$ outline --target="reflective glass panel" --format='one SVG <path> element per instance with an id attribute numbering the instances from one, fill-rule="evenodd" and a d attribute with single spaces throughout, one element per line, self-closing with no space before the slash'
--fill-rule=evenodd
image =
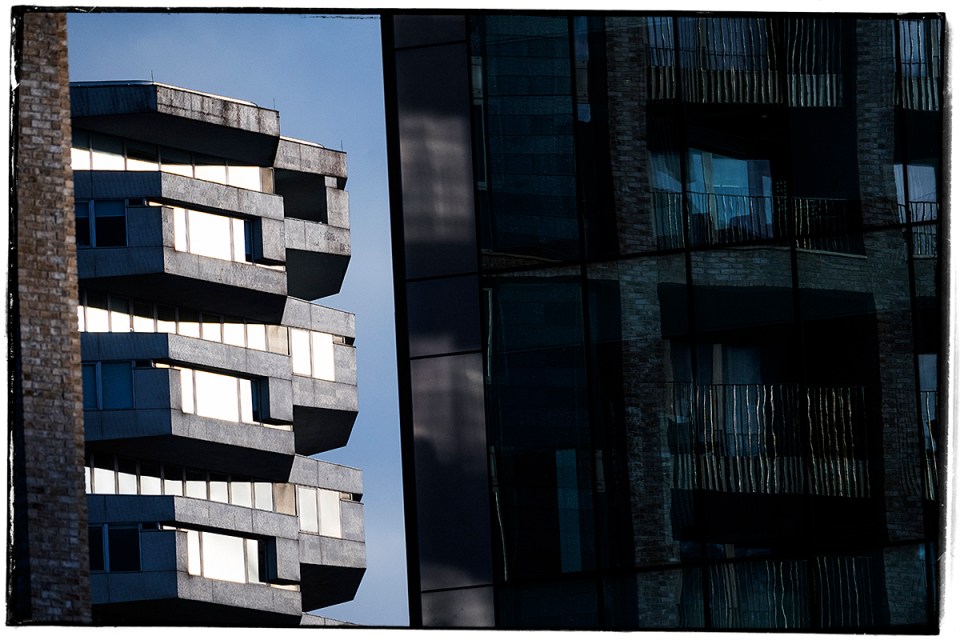
<path id="1" fill-rule="evenodd" d="M 200 338 L 200 315 L 198 311 L 182 308 L 178 310 L 178 334 L 184 336 Z"/>
<path id="2" fill-rule="evenodd" d="M 254 583 L 260 581 L 260 572 L 259 561 L 260 557 L 259 548 L 260 543 L 256 540 L 248 539 L 244 541 L 246 549 L 246 576 L 247 582 Z"/>
<path id="3" fill-rule="evenodd" d="M 220 342 L 222 338 L 220 316 L 203 313 L 201 316 L 201 335 L 203 339 Z"/>
<path id="4" fill-rule="evenodd" d="M 161 465 L 153 462 L 140 462 L 139 468 L 140 474 L 140 495 L 159 495 L 163 494 L 161 482 Z"/>
<path id="5" fill-rule="evenodd" d="M 311 332 L 312 345 L 313 349 L 312 354 L 313 377 L 333 381 L 335 378 L 335 365 L 334 358 L 333 335 L 319 332 Z"/>
<path id="6" fill-rule="evenodd" d="M 261 191 L 261 180 L 260 167 L 252 166 L 240 166 L 230 165 L 228 168 L 228 184 L 244 189 Z"/>
<path id="7" fill-rule="evenodd" d="M 107 308 L 107 295 L 103 293 L 92 291 L 88 291 L 86 295 L 86 314 L 85 329 L 89 332 L 105 332 L 109 331 L 109 318 Z"/>
<path id="8" fill-rule="evenodd" d="M 200 532 L 196 531 L 186 531 L 188 556 L 188 574 L 193 575 L 201 575 L 202 571 L 201 554 Z"/>
<path id="9" fill-rule="evenodd" d="M 163 495 L 172 495 L 183 496 L 183 471 L 182 467 L 175 465 L 164 465 L 163 470 Z"/>
<path id="10" fill-rule="evenodd" d="M 129 332 L 131 328 L 131 324 L 129 310 L 129 303 L 127 299 L 110 296 L 110 327 L 112 332 Z"/>
<path id="11" fill-rule="evenodd" d="M 163 333 L 176 333 L 176 308 L 164 305 L 157 305 L 157 331 Z"/>
<path id="12" fill-rule="evenodd" d="M 195 371 L 196 397 L 196 411 L 197 415 L 236 422 L 240 420 L 238 396 L 238 380 L 232 377 L 204 371 Z"/>
<path id="13" fill-rule="evenodd" d="M 209 482 L 209 499 L 213 501 L 225 503 L 229 502 L 228 484 L 226 477 L 220 474 L 210 473 Z"/>
<path id="14" fill-rule="evenodd" d="M 133 331 L 138 332 L 152 332 L 156 331 L 155 321 L 153 315 L 153 305 L 148 303 L 133 302 Z"/>
<path id="15" fill-rule="evenodd" d="M 137 480 L 137 466 L 136 461 L 124 458 L 118 458 L 117 463 L 117 490 L 118 494 L 134 495 L 138 493 Z"/>
<path id="16" fill-rule="evenodd" d="M 335 537 L 341 537 L 340 495 L 338 491 L 334 491 L 322 489 L 317 490 L 319 505 L 320 531 L 320 535 Z"/>
<path id="17" fill-rule="evenodd" d="M 195 166 L 195 178 L 222 184 L 226 184 L 226 168 L 224 160 L 213 157 L 205 156 L 197 154 L 194 158 Z"/>
<path id="18" fill-rule="evenodd" d="M 93 492 L 99 494 L 116 494 L 116 479 L 112 457 L 107 457 L 104 461 L 97 460 L 93 469 Z"/>
<path id="19" fill-rule="evenodd" d="M 253 482 L 254 489 L 255 507 L 262 510 L 273 510 L 273 498 L 272 483 L 266 482 Z"/>
<path id="20" fill-rule="evenodd" d="M 230 484 L 230 502 L 235 505 L 249 507 L 253 507 L 253 496 L 251 483 L 247 481 L 232 481 Z"/>
<path id="21" fill-rule="evenodd" d="M 223 326 L 223 343 L 238 346 L 245 346 L 244 324 L 234 319 L 225 318 Z"/>
<path id="22" fill-rule="evenodd" d="M 158 151 L 156 145 L 132 140 L 126 140 L 126 154 L 127 158 L 126 169 L 129 171 L 159 171 L 159 165 Z"/>
<path id="23" fill-rule="evenodd" d="M 194 371 L 189 369 L 180 369 L 181 393 L 181 408 L 184 413 L 194 413 L 195 409 Z"/>
<path id="24" fill-rule="evenodd" d="M 244 555 L 244 542 L 243 538 L 207 532 L 201 532 L 201 537 L 203 568 L 203 575 L 208 578 L 242 583 L 246 581 L 246 565 Z"/>
<path id="25" fill-rule="evenodd" d="M 262 324 L 246 324 L 247 342 L 247 347 L 249 348 L 263 351 L 266 350 L 266 327 Z"/>
<path id="26" fill-rule="evenodd" d="M 194 498 L 207 499 L 207 490 L 206 473 L 197 470 L 185 469 L 185 476 L 186 480 L 185 487 L 185 496 Z"/>
<path id="27" fill-rule="evenodd" d="M 241 261 L 245 260 L 247 253 L 246 248 L 248 244 L 246 236 L 246 230 L 248 226 L 247 222 L 241 219 L 231 218 L 232 234 L 232 259 L 236 261 Z"/>
<path id="28" fill-rule="evenodd" d="M 125 165 L 123 154 L 123 144 L 121 139 L 101 134 L 92 131 L 90 136 L 92 151 L 91 169 L 96 170 L 109 170 L 124 171 Z"/>
<path id="29" fill-rule="evenodd" d="M 178 207 L 174 207 L 172 211 L 174 226 L 174 246 L 175 250 L 185 252 L 189 250 L 187 231 L 187 213 L 185 209 Z"/>
<path id="30" fill-rule="evenodd" d="M 316 489 L 301 487 L 297 487 L 297 507 L 301 530 L 312 533 L 319 533 L 317 495 Z"/>
<path id="31" fill-rule="evenodd" d="M 241 422 L 252 424 L 255 422 L 253 393 L 254 385 L 253 381 L 245 379 L 238 379 L 239 387 L 240 415 Z"/>
<path id="32" fill-rule="evenodd" d="M 308 331 L 300 329 L 289 329 L 290 336 L 291 350 L 293 373 L 310 376 L 311 370 L 310 336 Z"/>
<path id="33" fill-rule="evenodd" d="M 188 152 L 166 147 L 160 147 L 161 161 L 161 170 L 165 172 L 172 173 L 189 177 L 193 177 L 193 170 L 191 154 Z"/>
<path id="34" fill-rule="evenodd" d="M 188 210 L 187 215 L 188 221 L 190 252 L 199 255 L 226 260 L 230 260 L 232 256 L 231 229 L 231 221 L 229 217 Z"/>

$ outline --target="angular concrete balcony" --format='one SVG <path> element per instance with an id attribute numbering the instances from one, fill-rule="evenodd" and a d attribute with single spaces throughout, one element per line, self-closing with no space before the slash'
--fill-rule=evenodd
<path id="1" fill-rule="evenodd" d="M 339 504 L 339 536 L 305 531 L 301 512 L 300 553 L 300 576 L 304 595 L 303 604 L 305 612 L 353 599 L 365 570 L 365 555 L 363 505 L 359 502 L 342 499 Z M 358 497 L 362 495 L 362 475 L 360 470 L 298 456 L 291 472 L 290 481 L 301 485 L 331 490 Z"/>
<path id="2" fill-rule="evenodd" d="M 75 127 L 186 149 L 195 149 L 269 167 L 276 152 L 279 129 L 279 113 L 248 102 L 150 82 L 97 82 L 93 83 L 72 83 L 71 88 L 71 110 Z"/>
<path id="3" fill-rule="evenodd" d="M 329 150 L 319 145 L 281 137 L 275 163 L 275 191 L 283 197 L 286 220 L 286 260 L 288 267 L 288 290 L 290 295 L 309 300 L 338 293 L 350 258 L 350 246 L 348 194 L 343 190 L 346 180 L 346 153 Z"/>
<path id="4" fill-rule="evenodd" d="M 294 455 L 294 434 L 288 429 L 291 418 L 291 391 L 288 357 L 171 334 L 129 333 L 87 333 L 82 335 L 82 358 L 92 368 L 84 373 L 90 393 L 84 415 L 86 440 L 91 451 L 107 449 L 134 457 L 148 451 L 151 458 L 229 473 L 254 469 L 264 478 L 285 481 Z M 239 377 L 207 374 L 221 382 L 237 381 L 235 404 L 244 402 L 243 380 L 258 379 L 259 385 L 250 385 L 250 404 L 256 392 L 259 407 L 233 407 L 237 416 L 220 415 L 217 404 L 225 401 L 224 393 L 210 394 L 204 400 L 195 400 L 189 390 L 185 402 L 184 371 L 155 364 L 160 361 L 182 365 L 190 372 L 229 366 Z M 103 372 L 104 363 L 120 368 L 122 388 L 111 390 Z"/>
<path id="5" fill-rule="evenodd" d="M 352 343 L 355 335 L 354 315 L 292 298 L 288 298 L 282 323 L 293 332 L 320 332 L 334 336 L 338 339 L 330 345 L 333 361 L 332 373 L 318 374 L 314 365 L 311 376 L 306 368 L 300 369 L 297 362 L 306 348 L 317 349 L 315 344 L 300 350 L 293 348 L 294 358 L 292 384 L 293 419 L 297 453 L 306 456 L 346 445 L 358 412 L 356 353 Z"/>

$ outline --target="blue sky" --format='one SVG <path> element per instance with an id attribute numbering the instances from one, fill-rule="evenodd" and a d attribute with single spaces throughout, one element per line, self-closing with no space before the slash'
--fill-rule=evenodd
<path id="1" fill-rule="evenodd" d="M 341 293 L 321 303 L 356 313 L 360 413 L 348 446 L 322 455 L 322 459 L 363 469 L 368 568 L 355 601 L 323 610 L 322 615 L 367 625 L 404 625 L 408 624 L 397 404 L 396 366 L 379 23 L 376 18 L 323 16 L 316 14 L 146 13 L 72 13 L 68 18 L 70 80 L 150 80 L 251 101 L 280 111 L 281 134 L 347 151 L 353 257 Z"/>

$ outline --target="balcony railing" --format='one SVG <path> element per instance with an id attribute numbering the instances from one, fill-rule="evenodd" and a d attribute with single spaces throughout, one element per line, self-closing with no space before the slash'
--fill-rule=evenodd
<path id="1" fill-rule="evenodd" d="M 647 24 L 650 100 L 681 99 L 688 102 L 722 104 L 784 104 L 799 107 L 825 107 L 843 105 L 843 77 L 840 72 L 842 44 L 838 20 L 817 18 L 782 18 L 782 34 L 776 29 L 774 21 L 766 18 L 693 17 L 647 17 Z"/>
<path id="2" fill-rule="evenodd" d="M 937 255 L 937 221 L 939 217 L 939 202 L 913 201 L 906 204 L 898 204 L 898 216 L 901 224 L 907 224 L 908 220 L 912 224 L 913 256 L 928 256 L 933 257 Z"/>
<path id="3" fill-rule="evenodd" d="M 920 405 L 921 425 L 924 441 L 924 485 L 925 497 L 930 500 L 936 500 L 939 492 L 939 478 L 937 460 L 938 446 L 938 395 L 936 391 L 920 391 Z"/>
<path id="4" fill-rule="evenodd" d="M 798 248 L 847 253 L 860 253 L 854 221 L 857 213 L 850 201 L 840 199 L 731 195 L 708 193 L 686 192 L 689 217 L 689 241 L 691 246 L 703 246 L 789 239 L 792 235 Z M 683 208 L 683 194 L 659 191 L 652 191 L 651 197 L 655 214 L 658 245 L 661 250 L 684 247 Z"/>
<path id="5" fill-rule="evenodd" d="M 794 384 L 731 384 L 697 385 L 686 383 L 671 383 L 666 386 L 663 413 L 667 421 L 671 450 L 675 457 L 674 487 L 684 489 L 699 489 L 743 493 L 781 494 L 785 493 L 848 497 L 866 497 L 870 493 L 864 424 L 864 401 L 862 387 L 806 387 Z"/>

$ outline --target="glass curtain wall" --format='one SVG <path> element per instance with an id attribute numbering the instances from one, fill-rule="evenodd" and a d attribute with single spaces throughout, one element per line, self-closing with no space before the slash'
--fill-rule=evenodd
<path id="1" fill-rule="evenodd" d="M 935 623 L 932 555 L 936 533 L 939 433 L 936 404 L 939 301 L 936 254 L 941 152 L 940 79 L 940 19 L 838 19 L 830 17 L 570 17 L 470 16 L 469 33 L 483 367 L 497 624 L 509 628 L 670 628 L 834 630 L 916 628 Z M 863 141 L 881 139 L 881 151 Z"/>

